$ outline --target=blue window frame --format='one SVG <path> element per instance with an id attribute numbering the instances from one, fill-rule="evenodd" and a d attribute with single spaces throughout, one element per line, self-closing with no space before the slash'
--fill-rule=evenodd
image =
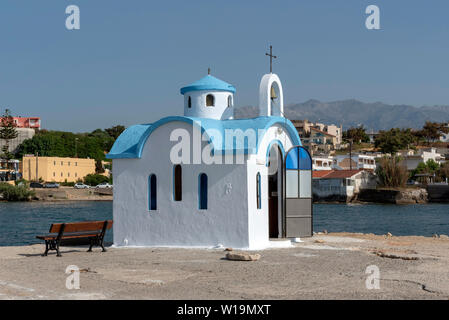
<path id="1" fill-rule="evenodd" d="M 155 174 L 151 174 L 149 177 L 148 182 L 149 186 L 148 187 L 148 196 L 149 204 L 148 202 L 149 208 L 149 210 L 157 210 L 157 179 Z"/>
<path id="2" fill-rule="evenodd" d="M 257 205 L 257 209 L 261 209 L 261 176 L 259 172 L 258 172 L 256 176 L 256 189 Z"/>
<path id="3" fill-rule="evenodd" d="M 206 210 L 208 205 L 208 178 L 206 174 L 202 172 L 199 176 L 198 180 L 199 186 L 199 209 L 202 210 Z"/>
<path id="4" fill-rule="evenodd" d="M 300 146 L 296 146 L 289 151 L 286 158 L 286 198 L 312 198 L 312 160 L 308 151 Z"/>

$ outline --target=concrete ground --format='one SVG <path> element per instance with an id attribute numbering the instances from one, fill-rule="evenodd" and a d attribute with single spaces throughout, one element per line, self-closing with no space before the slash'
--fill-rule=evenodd
<path id="1" fill-rule="evenodd" d="M 62 247 L 63 257 L 57 258 L 53 252 L 47 257 L 40 257 L 45 246 L 0 247 L 0 299 L 449 299 L 449 238 L 395 237 L 342 233 L 315 236 L 286 249 L 272 249 L 259 251 L 261 258 L 258 262 L 230 261 L 225 259 L 226 252 L 221 249 L 126 248 L 111 248 L 104 254 L 97 247 L 93 253 L 87 253 L 85 247 Z M 80 268 L 80 289 L 66 289 L 66 267 L 74 264 Z M 365 273 L 367 266 L 377 266 L 380 273 L 379 289 L 367 289 L 366 282 L 370 274 Z M 367 281 L 374 286 L 376 281 Z"/>

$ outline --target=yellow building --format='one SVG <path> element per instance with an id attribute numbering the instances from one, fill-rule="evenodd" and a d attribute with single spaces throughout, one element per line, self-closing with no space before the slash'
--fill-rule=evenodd
<path id="1" fill-rule="evenodd" d="M 29 181 L 37 181 L 39 178 L 46 182 L 75 182 L 80 179 L 83 179 L 86 175 L 95 173 L 95 160 L 93 159 L 72 158 L 24 156 L 22 160 L 22 164 L 21 166 L 23 178 Z"/>

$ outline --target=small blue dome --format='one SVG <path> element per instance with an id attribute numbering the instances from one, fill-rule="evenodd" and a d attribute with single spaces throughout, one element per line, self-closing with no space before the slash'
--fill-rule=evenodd
<path id="1" fill-rule="evenodd" d="M 230 92 L 235 93 L 236 90 L 234 86 L 223 81 L 210 75 L 208 75 L 197 81 L 196 81 L 189 85 L 180 89 L 181 94 L 192 91 L 208 90 L 213 91 L 226 91 Z"/>

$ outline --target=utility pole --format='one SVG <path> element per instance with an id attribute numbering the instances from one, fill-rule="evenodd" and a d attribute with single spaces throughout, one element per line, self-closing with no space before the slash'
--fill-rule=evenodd
<path id="1" fill-rule="evenodd" d="M 347 140 L 349 140 L 350 147 L 349 152 L 349 157 L 350 169 L 352 172 L 352 147 L 353 139 L 351 138 Z"/>
<path id="2" fill-rule="evenodd" d="M 36 182 L 39 182 L 38 173 L 38 152 L 36 152 Z"/>

